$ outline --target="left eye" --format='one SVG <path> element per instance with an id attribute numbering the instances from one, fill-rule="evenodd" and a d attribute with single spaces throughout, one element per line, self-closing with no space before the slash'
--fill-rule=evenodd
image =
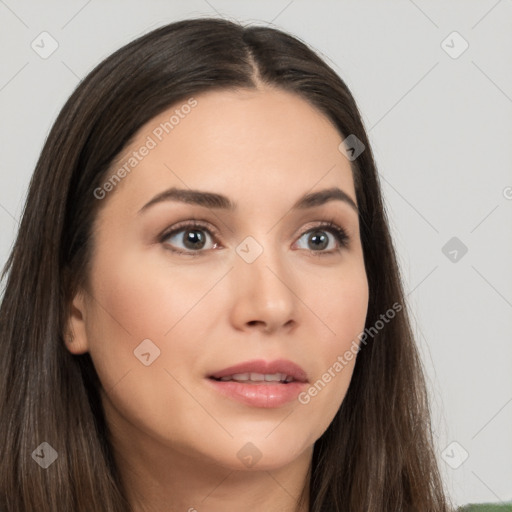
<path id="1" fill-rule="evenodd" d="M 344 231 L 340 228 L 332 227 L 324 228 L 322 225 L 309 230 L 302 235 L 297 243 L 299 244 L 304 238 L 309 246 L 299 248 L 314 252 L 328 253 L 339 250 L 347 245 L 348 238 Z M 336 243 L 337 242 L 342 247 L 336 247 Z"/>

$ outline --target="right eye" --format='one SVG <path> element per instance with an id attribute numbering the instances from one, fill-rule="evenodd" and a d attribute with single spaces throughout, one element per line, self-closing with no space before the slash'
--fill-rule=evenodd
<path id="1" fill-rule="evenodd" d="M 205 225 L 196 221 L 186 221 L 173 226 L 170 231 L 166 231 L 160 238 L 160 242 L 165 244 L 170 251 L 191 256 L 197 256 L 201 253 L 218 247 L 218 243 L 214 241 L 210 247 L 204 247 L 208 245 L 208 239 L 215 240 L 212 230 L 212 229 Z"/>

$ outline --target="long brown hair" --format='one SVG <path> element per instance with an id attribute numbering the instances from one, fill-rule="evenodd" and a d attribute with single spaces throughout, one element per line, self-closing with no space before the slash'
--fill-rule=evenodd
<path id="1" fill-rule="evenodd" d="M 34 171 L 16 241 L 1 275 L 7 281 L 0 311 L 0 504 L 8 512 L 40 511 L 127 512 L 130 508 L 112 452 L 98 391 L 100 384 L 89 354 L 73 355 L 64 347 L 64 331 L 74 291 L 87 282 L 91 257 L 91 227 L 101 202 L 94 199 L 93 191 L 100 186 L 116 158 L 146 122 L 178 102 L 205 91 L 233 88 L 256 88 L 262 84 L 298 94 L 333 121 L 343 139 L 353 133 L 367 148 L 351 163 L 360 215 L 360 232 L 370 293 L 366 325 L 370 329 L 395 302 L 403 306 L 401 312 L 380 331 L 367 339 L 358 356 L 348 393 L 329 428 L 315 444 L 310 476 L 310 512 L 364 511 L 369 512 L 429 511 L 442 512 L 449 510 L 435 458 L 424 374 L 409 322 L 399 270 L 389 230 L 373 155 L 354 98 L 343 81 L 327 64 L 301 41 L 276 29 L 259 26 L 244 26 L 221 19 L 206 18 L 185 20 L 163 26 L 126 45 L 104 60 L 80 83 L 62 109 L 48 137 Z M 45 469 L 34 462 L 34 451 L 46 441 L 56 452 L 57 460 Z"/>

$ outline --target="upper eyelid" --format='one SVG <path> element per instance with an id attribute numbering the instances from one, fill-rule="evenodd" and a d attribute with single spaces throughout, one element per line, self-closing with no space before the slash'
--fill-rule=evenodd
<path id="1" fill-rule="evenodd" d="M 182 221 L 175 224 L 168 229 L 164 230 L 159 238 L 166 238 L 189 227 L 197 227 L 209 231 L 217 236 L 219 235 L 219 231 L 214 227 L 210 224 L 205 221 L 194 220 L 192 219 L 187 221 Z"/>

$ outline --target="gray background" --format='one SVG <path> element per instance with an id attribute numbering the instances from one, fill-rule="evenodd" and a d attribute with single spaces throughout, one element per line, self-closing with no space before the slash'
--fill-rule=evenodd
<path id="1" fill-rule="evenodd" d="M 4 264 L 15 236 L 30 177 L 51 124 L 76 85 L 99 61 L 137 36 L 166 23 L 189 17 L 215 15 L 258 24 L 268 23 L 296 35 L 318 51 L 344 79 L 357 100 L 373 146 L 414 323 L 432 393 L 438 457 L 454 503 L 512 500 L 512 272 L 511 268 L 512 174 L 512 0 L 446 1 L 260 1 L 118 1 L 48 2 L 0 0 L 0 93 L 2 157 L 0 161 L 0 264 Z M 43 30 L 59 43 L 56 51 L 44 60 L 30 45 L 40 44 Z M 462 54 L 465 40 L 469 46 Z"/>

